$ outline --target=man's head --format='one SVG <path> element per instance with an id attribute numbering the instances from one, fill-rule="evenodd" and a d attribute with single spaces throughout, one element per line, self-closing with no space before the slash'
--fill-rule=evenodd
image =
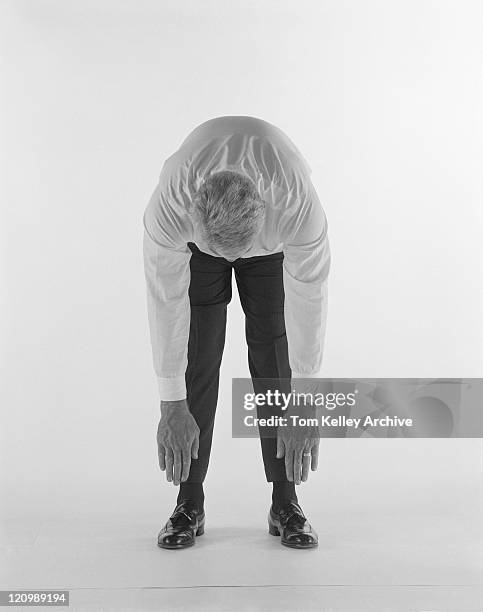
<path id="1" fill-rule="evenodd" d="M 262 227 L 265 215 L 265 203 L 261 198 L 253 182 L 245 175 L 237 172 L 225 170 L 214 173 L 205 180 L 199 189 L 195 197 L 195 209 L 200 225 L 204 240 L 214 253 L 231 261 L 243 256 L 250 248 L 256 236 Z"/>

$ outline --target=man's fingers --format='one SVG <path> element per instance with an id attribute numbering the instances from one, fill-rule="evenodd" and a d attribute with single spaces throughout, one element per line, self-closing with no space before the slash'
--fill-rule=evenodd
<path id="1" fill-rule="evenodd" d="M 192 444 L 191 451 L 191 455 L 193 459 L 198 459 L 199 445 L 199 435 L 197 434 Z"/>
<path id="2" fill-rule="evenodd" d="M 291 482 L 293 482 L 294 478 L 294 469 L 293 471 L 294 463 L 294 454 L 293 450 L 285 448 L 285 464 L 287 479 Z"/>
<path id="3" fill-rule="evenodd" d="M 182 463 L 181 482 L 182 482 L 186 481 L 189 475 L 191 462 L 191 454 L 188 449 L 183 449 L 182 456 Z"/>
<path id="4" fill-rule="evenodd" d="M 279 437 L 277 437 L 277 443 L 276 458 L 282 458 L 284 455 L 284 445 L 283 440 Z"/>
<path id="5" fill-rule="evenodd" d="M 181 450 L 175 448 L 174 453 L 174 457 L 173 480 L 173 485 L 179 485 L 180 483 L 182 468 L 182 461 Z"/>
<path id="6" fill-rule="evenodd" d="M 296 450 L 294 453 L 294 481 L 297 485 L 301 483 L 302 461 L 302 450 Z"/>
<path id="7" fill-rule="evenodd" d="M 173 452 L 171 448 L 166 448 L 165 453 L 166 476 L 168 482 L 171 482 L 173 479 L 173 465 L 174 461 Z"/>
<path id="8" fill-rule="evenodd" d="M 163 446 L 159 446 L 158 448 L 158 452 L 159 464 L 161 470 L 164 471 L 166 468 L 165 452 L 165 448 Z"/>
<path id="9" fill-rule="evenodd" d="M 318 466 L 319 445 L 318 442 L 316 445 L 315 443 L 311 450 L 311 467 L 312 471 L 316 471 Z"/>
<path id="10" fill-rule="evenodd" d="M 302 475 L 301 479 L 303 483 L 304 482 L 307 481 L 308 477 L 311 460 L 311 453 L 310 449 L 305 449 L 303 453 L 302 462 Z"/>

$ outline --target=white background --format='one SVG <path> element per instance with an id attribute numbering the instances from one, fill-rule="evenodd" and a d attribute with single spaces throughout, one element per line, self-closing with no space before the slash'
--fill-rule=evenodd
<path id="1" fill-rule="evenodd" d="M 142 215 L 164 161 L 197 124 L 219 115 L 242 114 L 263 118 L 284 130 L 307 158 L 328 217 L 332 254 L 329 318 L 324 368 L 327 377 L 477 377 L 482 375 L 482 243 L 483 91 L 481 65 L 483 45 L 480 2 L 272 0 L 103 1 L 19 0 L 1 3 L 2 86 L 1 107 L 2 359 L 1 490 L 5 515 L 36 514 L 51 516 L 74 506 L 95 513 L 100 499 L 107 509 L 138 503 L 156 508 L 161 523 L 174 503 L 175 489 L 164 482 L 157 466 L 155 435 L 158 405 L 148 334 L 141 247 Z M 481 442 L 468 440 L 387 442 L 366 440 L 325 443 L 319 473 L 305 486 L 304 494 L 313 509 L 321 505 L 337 482 L 345 482 L 344 513 L 374 494 L 382 504 L 382 491 L 402 490 L 409 481 L 443 482 L 452 498 L 466 482 L 481 495 Z M 231 304 L 211 468 L 207 483 L 208 505 L 228 504 L 252 491 L 264 515 L 269 503 L 257 440 L 231 440 L 230 377 L 248 375 L 241 311 L 236 296 Z"/>

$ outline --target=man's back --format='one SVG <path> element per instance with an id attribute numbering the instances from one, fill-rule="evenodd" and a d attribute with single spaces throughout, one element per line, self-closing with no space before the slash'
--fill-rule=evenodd
<path id="1" fill-rule="evenodd" d="M 145 215 L 145 224 L 147 228 L 171 226 L 174 218 L 182 242 L 192 241 L 201 243 L 201 239 L 192 223 L 193 202 L 200 187 L 209 175 L 225 170 L 240 172 L 252 180 L 267 206 L 266 224 L 250 252 L 252 256 L 272 253 L 280 249 L 284 241 L 291 239 L 299 228 L 293 222 L 307 216 L 304 209 L 315 204 L 319 210 L 320 224 L 326 225 L 324 214 L 310 179 L 311 170 L 303 156 L 292 141 L 277 127 L 263 120 L 248 116 L 224 116 L 209 120 L 199 125 L 186 137 L 176 152 L 169 156 L 164 163 L 160 174 L 159 181 Z M 206 251 L 212 254 L 207 244 L 200 244 Z"/>
<path id="2" fill-rule="evenodd" d="M 249 153 L 249 143 L 257 141 L 269 144 L 283 156 L 289 158 L 296 164 L 303 163 L 310 174 L 310 169 L 302 154 L 288 136 L 280 129 L 274 125 L 261 119 L 249 116 L 222 116 L 205 121 L 194 129 L 183 141 L 178 151 L 188 153 L 196 148 L 213 142 L 231 138 L 232 145 L 236 142 L 240 144 L 239 153 Z"/>

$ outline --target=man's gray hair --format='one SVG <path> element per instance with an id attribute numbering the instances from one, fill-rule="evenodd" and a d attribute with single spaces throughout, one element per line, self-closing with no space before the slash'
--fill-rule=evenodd
<path id="1" fill-rule="evenodd" d="M 207 244 L 223 252 L 224 255 L 236 254 L 249 246 L 252 239 L 259 229 L 265 213 L 265 204 L 252 180 L 245 175 L 234 171 L 225 170 L 214 173 L 205 180 L 200 187 L 194 199 L 197 211 Z"/>

